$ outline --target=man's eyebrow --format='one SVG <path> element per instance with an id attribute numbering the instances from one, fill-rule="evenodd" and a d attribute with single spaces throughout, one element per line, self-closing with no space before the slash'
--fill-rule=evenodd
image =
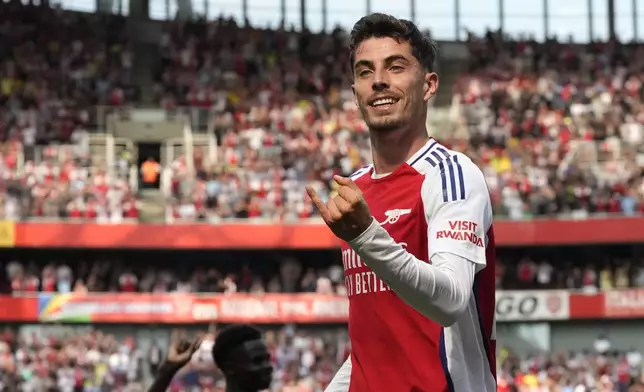
<path id="1" fill-rule="evenodd" d="M 407 63 L 409 62 L 407 58 L 404 56 L 400 54 L 397 54 L 389 56 L 385 59 L 385 63 L 388 65 L 396 61 L 403 61 Z M 369 60 L 360 60 L 355 63 L 354 69 L 361 67 L 373 68 L 373 62 Z"/>
<path id="2" fill-rule="evenodd" d="M 385 59 L 385 63 L 389 65 L 390 64 L 396 61 L 400 61 L 409 62 L 407 58 L 404 56 L 400 54 L 398 54 L 389 56 Z"/>
<path id="3" fill-rule="evenodd" d="M 354 69 L 361 67 L 373 68 L 373 62 L 368 60 L 360 60 L 356 62 L 354 66 Z"/>

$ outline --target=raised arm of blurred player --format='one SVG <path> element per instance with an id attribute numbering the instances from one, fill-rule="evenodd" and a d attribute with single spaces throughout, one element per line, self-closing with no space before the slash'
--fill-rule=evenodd
<path id="1" fill-rule="evenodd" d="M 467 307 L 472 291 L 475 274 L 486 266 L 486 234 L 491 224 L 492 214 L 488 190 L 482 173 L 476 165 L 464 155 L 459 154 L 456 158 L 449 159 L 433 172 L 427 173 L 421 192 L 428 226 L 429 263 L 419 260 L 394 241 L 387 231 L 374 218 L 368 229 L 348 243 L 371 269 L 408 304 L 424 315 L 444 326 L 451 326 Z M 472 234 L 481 240 L 472 243 Z"/>
<path id="2" fill-rule="evenodd" d="M 351 357 L 350 355 L 337 372 L 332 380 L 325 390 L 325 392 L 348 392 L 350 383 L 352 363 L 351 362 Z"/>
<path id="3" fill-rule="evenodd" d="M 193 355 L 201 345 L 201 339 L 194 339 L 190 341 L 181 338 L 176 330 L 173 330 L 167 357 L 155 376 L 155 380 L 148 390 L 148 392 L 165 392 L 171 384 L 172 380 L 178 371 L 189 362 Z"/>

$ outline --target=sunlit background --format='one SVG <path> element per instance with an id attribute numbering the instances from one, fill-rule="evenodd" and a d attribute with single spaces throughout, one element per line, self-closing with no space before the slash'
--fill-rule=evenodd
<path id="1" fill-rule="evenodd" d="M 306 4 L 306 27 L 314 32 L 324 30 L 324 11 L 326 7 L 326 30 L 338 25 L 348 28 L 361 16 L 370 12 L 382 12 L 412 19 L 422 27 L 430 29 L 434 37 L 439 40 L 463 39 L 467 29 L 480 34 L 487 28 L 501 28 L 509 34 L 523 35 L 529 34 L 538 39 L 548 36 L 571 37 L 574 42 L 587 42 L 591 39 L 606 39 L 609 35 L 607 2 L 597 0 L 568 0 L 564 1 L 542 0 L 466 0 L 416 1 L 414 11 L 411 2 L 379 0 L 349 2 L 341 0 L 317 0 Z M 278 26 L 283 8 L 285 23 L 297 29 L 302 29 L 300 14 L 301 6 L 300 0 L 254 0 L 247 0 L 247 17 L 253 26 Z M 614 3 L 615 30 L 618 37 L 623 40 L 641 40 L 644 36 L 644 0 L 619 0 Z M 237 20 L 243 20 L 243 2 L 231 0 L 221 1 L 197 0 L 192 2 L 193 13 L 213 20 L 221 15 L 233 17 Z M 178 2 L 169 0 L 151 0 L 149 4 L 149 17 L 155 20 L 166 20 L 174 18 L 179 8 Z M 91 0 L 57 0 L 64 9 L 93 13 L 97 8 L 96 2 Z M 130 14 L 130 0 L 112 2 L 112 9 L 115 13 Z"/>

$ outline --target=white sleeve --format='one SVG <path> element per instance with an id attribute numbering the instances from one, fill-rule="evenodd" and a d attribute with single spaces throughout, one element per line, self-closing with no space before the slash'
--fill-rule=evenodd
<path id="1" fill-rule="evenodd" d="M 444 326 L 451 326 L 466 309 L 471 295 L 475 271 L 475 265 L 471 262 L 455 255 L 436 255 L 431 259 L 432 264 L 420 260 L 396 243 L 386 230 L 374 219 L 369 228 L 349 244 L 360 256 L 366 265 L 370 267 L 402 300 L 422 314 Z"/>
<path id="2" fill-rule="evenodd" d="M 486 266 L 487 233 L 492 223 L 492 210 L 488 189 L 482 172 L 469 158 L 460 153 L 441 163 L 441 168 L 428 176 L 424 182 L 421 192 L 425 209 L 429 231 L 429 257 L 431 261 L 437 253 L 450 253 L 469 260 L 477 265 L 477 272 Z"/>
<path id="3" fill-rule="evenodd" d="M 325 392 L 349 392 L 350 379 L 352 366 L 351 359 L 350 355 L 337 372 L 332 380 L 325 390 Z"/>

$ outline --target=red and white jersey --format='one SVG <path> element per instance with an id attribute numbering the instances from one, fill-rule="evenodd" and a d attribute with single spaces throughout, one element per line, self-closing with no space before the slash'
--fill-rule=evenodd
<path id="1" fill-rule="evenodd" d="M 429 263 L 436 254 L 452 254 L 468 260 L 476 265 L 473 289 L 466 309 L 452 325 L 444 327 L 408 305 L 375 274 L 346 243 L 343 247 L 343 261 L 349 302 L 349 330 L 352 346 L 349 391 L 354 392 L 455 392 L 496 392 L 495 369 L 495 273 L 494 236 L 492 226 L 492 209 L 488 191 L 482 172 L 466 155 L 451 151 L 431 138 L 426 145 L 403 165 L 384 177 L 374 175 L 372 166 L 364 167 L 351 177 L 362 191 L 372 214 L 395 242 L 420 261 Z"/>

